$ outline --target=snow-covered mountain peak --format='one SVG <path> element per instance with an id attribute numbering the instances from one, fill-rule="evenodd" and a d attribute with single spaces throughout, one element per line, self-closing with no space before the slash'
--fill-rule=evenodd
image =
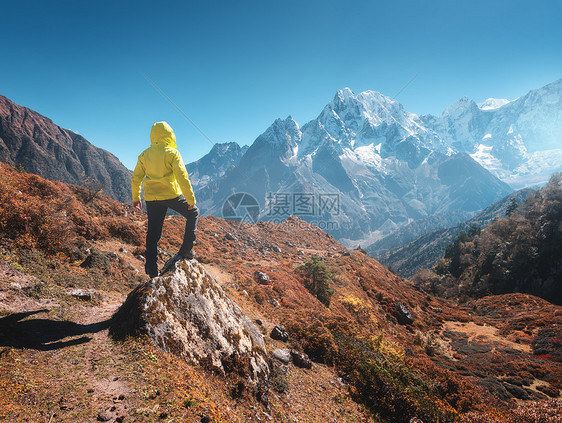
<path id="1" fill-rule="evenodd" d="M 475 111 L 479 110 L 478 105 L 474 101 L 470 99 L 465 96 L 450 105 L 443 113 L 443 117 L 448 117 L 455 118 L 467 113 L 468 112 Z"/>
<path id="2" fill-rule="evenodd" d="M 354 97 L 355 95 L 351 89 L 347 87 L 344 88 L 339 90 L 335 94 L 333 102 L 335 102 L 333 103 L 340 101 L 340 102 L 344 102 L 348 99 Z"/>
<path id="3" fill-rule="evenodd" d="M 269 144 L 276 147 L 280 147 L 284 148 L 289 147 L 294 148 L 301 139 L 302 134 L 298 124 L 290 115 L 285 119 L 276 119 L 272 125 L 261 135 L 257 138 L 256 142 Z"/>
<path id="4" fill-rule="evenodd" d="M 482 110 L 494 110 L 499 108 L 511 102 L 509 101 L 511 100 L 503 99 L 489 98 L 483 102 L 478 104 L 478 107 Z"/>
<path id="5" fill-rule="evenodd" d="M 355 95 L 348 87 L 337 92 L 334 98 L 324 109 L 317 119 L 332 135 L 336 135 L 330 129 L 341 128 L 337 130 L 339 135 L 335 136 L 336 139 L 347 138 L 354 138 L 368 127 L 375 127 L 385 123 L 388 125 L 392 125 L 399 121 L 406 121 L 410 116 L 404 110 L 400 103 L 376 91 L 365 91 Z"/>
<path id="6" fill-rule="evenodd" d="M 215 143 L 212 148 L 210 152 L 212 154 L 214 154 L 223 155 L 232 150 L 238 150 L 241 148 L 238 143 L 234 142 L 228 142 L 224 143 Z"/>
<path id="7" fill-rule="evenodd" d="M 366 110 L 372 113 L 383 108 L 401 108 L 400 103 L 386 96 L 379 92 L 369 90 L 356 94 L 348 88 L 345 88 L 337 92 L 332 102 L 327 105 L 337 112 L 346 109 L 357 107 L 357 106 L 364 111 Z"/>

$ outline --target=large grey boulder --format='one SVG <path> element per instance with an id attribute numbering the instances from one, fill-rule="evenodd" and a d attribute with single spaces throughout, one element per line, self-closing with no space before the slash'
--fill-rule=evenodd
<path id="1" fill-rule="evenodd" d="M 157 277 L 133 290 L 123 305 L 113 317 L 110 332 L 117 339 L 145 334 L 161 349 L 179 356 L 196 365 L 201 365 L 212 370 L 240 372 L 244 367 L 249 378 L 256 382 L 267 379 L 269 372 L 264 338 L 260 331 L 243 313 L 239 306 L 232 301 L 212 277 L 207 273 L 202 265 L 194 260 L 185 260 L 178 263 L 174 272 L 162 277 Z"/>

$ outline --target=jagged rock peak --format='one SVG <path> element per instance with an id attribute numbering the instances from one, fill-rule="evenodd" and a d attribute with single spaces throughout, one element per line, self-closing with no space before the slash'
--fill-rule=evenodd
<path id="1" fill-rule="evenodd" d="M 241 148 L 239 144 L 235 142 L 227 142 L 223 143 L 215 143 L 211 149 L 211 153 L 215 153 L 224 154 L 228 151 L 237 151 L 241 150 Z"/>
<path id="2" fill-rule="evenodd" d="M 279 118 L 275 120 L 273 124 L 261 135 L 257 138 L 258 143 L 263 142 L 279 146 L 294 145 L 300 141 L 302 134 L 298 124 L 290 115 L 284 120 Z"/>
<path id="3" fill-rule="evenodd" d="M 266 361 L 267 354 L 263 336 L 259 330 L 242 312 L 239 306 L 232 301 L 213 278 L 209 275 L 201 264 L 194 260 L 185 260 L 178 263 L 175 271 L 168 275 L 155 278 L 133 290 L 125 302 L 113 317 L 110 332 L 115 339 L 145 334 L 161 349 L 183 358 L 195 365 L 201 365 L 212 370 L 224 371 L 246 369 L 248 377 L 256 382 L 267 379 L 270 371 Z"/>
<path id="4" fill-rule="evenodd" d="M 473 111 L 479 109 L 477 104 L 472 100 L 465 96 L 453 103 L 443 112 L 443 116 L 457 117 L 461 114 L 467 111 Z"/>
<path id="5" fill-rule="evenodd" d="M 340 100 L 338 101 L 343 101 L 350 98 L 355 96 L 354 92 L 353 92 L 350 88 L 346 87 L 337 91 L 334 98 L 334 102 Z"/>

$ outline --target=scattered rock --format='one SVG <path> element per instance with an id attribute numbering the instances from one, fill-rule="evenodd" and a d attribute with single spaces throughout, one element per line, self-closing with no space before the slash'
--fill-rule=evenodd
<path id="1" fill-rule="evenodd" d="M 303 368 L 310 369 L 312 366 L 312 364 L 308 357 L 304 354 L 294 350 L 291 350 L 290 352 L 294 365 L 298 367 Z"/>
<path id="2" fill-rule="evenodd" d="M 10 284 L 11 288 L 18 290 L 21 290 L 22 289 L 22 285 L 19 283 L 15 282 L 11 282 Z"/>
<path id="3" fill-rule="evenodd" d="M 118 258 L 119 258 L 117 254 L 113 252 L 109 252 L 108 254 L 107 252 L 107 257 L 112 260 L 118 260 Z"/>
<path id="4" fill-rule="evenodd" d="M 100 253 L 96 251 L 91 251 L 84 261 L 80 265 L 80 267 L 87 268 L 98 268 L 106 270 L 110 267 L 110 260 L 107 255 Z"/>
<path id="5" fill-rule="evenodd" d="M 135 257 L 139 260 L 143 262 L 145 262 L 145 257 L 142 255 L 136 255 Z"/>
<path id="6" fill-rule="evenodd" d="M 120 247 L 119 250 L 121 253 L 126 253 L 124 254 L 128 253 L 128 249 L 127 251 L 124 247 Z"/>
<path id="7" fill-rule="evenodd" d="M 280 305 L 278 301 L 279 300 L 273 299 L 267 299 L 268 303 L 275 307 L 278 307 Z"/>
<path id="8" fill-rule="evenodd" d="M 234 241 L 237 239 L 230 233 L 226 233 L 225 238 L 226 240 L 230 240 Z"/>
<path id="9" fill-rule="evenodd" d="M 289 336 L 288 334 L 282 326 L 276 325 L 272 330 L 270 334 L 270 337 L 275 340 L 278 340 L 283 342 L 287 342 Z"/>
<path id="10" fill-rule="evenodd" d="M 414 322 L 411 311 L 402 303 L 397 301 L 393 303 L 394 310 L 394 314 L 399 323 L 403 325 L 408 325 Z"/>
<path id="11" fill-rule="evenodd" d="M 269 284 L 271 281 L 270 277 L 266 274 L 263 272 L 259 271 L 255 271 L 254 274 L 254 280 L 258 283 L 264 285 Z"/>
<path id="12" fill-rule="evenodd" d="M 273 357 L 285 364 L 289 363 L 291 359 L 291 351 L 288 349 L 277 349 L 272 351 L 272 353 Z"/>
<path id="13" fill-rule="evenodd" d="M 274 245 L 270 247 L 272 251 L 276 252 L 277 253 L 281 253 L 282 251 L 278 246 Z"/>
<path id="14" fill-rule="evenodd" d="M 348 251 L 343 252 L 341 255 L 344 256 L 351 256 L 351 253 Z"/>
<path id="15" fill-rule="evenodd" d="M 161 349 L 181 357 L 194 364 L 224 373 L 233 370 L 247 372 L 247 376 L 256 382 L 267 377 L 269 373 L 265 343 L 262 333 L 242 312 L 239 306 L 229 299 L 221 287 L 206 271 L 202 265 L 194 260 L 183 260 L 178 263 L 174 272 L 162 277 L 157 277 L 133 290 L 111 321 L 110 334 L 117 339 L 124 339 L 128 336 L 145 334 Z"/>
<path id="16" fill-rule="evenodd" d="M 111 420 L 112 418 L 113 417 L 111 412 L 107 411 L 103 411 L 98 414 L 97 419 L 98 421 L 105 422 Z"/>
<path id="17" fill-rule="evenodd" d="M 298 250 L 297 253 L 297 255 L 304 255 L 305 254 L 303 250 Z"/>
<path id="18" fill-rule="evenodd" d="M 89 301 L 93 299 L 94 299 L 95 295 L 96 295 L 94 290 L 92 289 L 81 289 L 75 288 L 77 289 L 72 289 L 66 293 L 68 295 L 82 300 Z"/>

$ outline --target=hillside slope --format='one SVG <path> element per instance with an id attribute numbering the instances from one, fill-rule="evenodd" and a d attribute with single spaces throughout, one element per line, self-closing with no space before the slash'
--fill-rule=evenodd
<path id="1" fill-rule="evenodd" d="M 431 268 L 444 253 L 446 248 L 460 232 L 467 231 L 474 226 L 481 228 L 485 227 L 495 219 L 504 217 L 507 209 L 512 200 L 521 203 L 536 190 L 527 188 L 512 193 L 490 205 L 476 215 L 454 226 L 443 229 L 437 229 L 424 233 L 420 236 L 399 246 L 400 240 L 407 239 L 414 234 L 421 231 L 419 227 L 419 222 L 415 222 L 365 248 L 368 254 L 374 257 L 384 265 L 393 269 L 396 273 L 405 278 L 413 276 L 416 272 L 424 268 Z"/>
<path id="2" fill-rule="evenodd" d="M 485 298 L 463 306 L 423 294 L 360 251 L 349 251 L 318 228 L 292 216 L 280 224 L 264 222 L 255 225 L 209 217 L 200 219 L 196 249 L 198 260 L 265 335 L 272 373 L 267 395 L 260 394 L 234 371 L 216 373 L 160 351 L 143 337 L 116 342 L 107 337 L 108 320 L 132 289 L 148 279 L 141 272 L 146 214 L 101 196 L 85 201 L 85 189 L 52 182 L 0 164 L 0 364 L 0 418 L 6 421 L 167 421 L 246 422 L 250 421 L 305 422 L 347 421 L 410 422 L 413 417 L 425 422 L 520 421 L 536 413 L 554 418 L 561 410 L 562 364 L 555 341 L 560 335 L 562 309 L 530 295 L 515 294 Z M 166 219 L 160 257 L 161 264 L 182 244 L 183 220 L 175 215 Z M 313 361 L 311 370 L 280 362 L 272 353 L 285 347 L 306 355 Z M 284 326 L 289 336 L 286 342 L 268 336 L 276 325 Z"/>
<path id="3" fill-rule="evenodd" d="M 32 110 L 18 105 L 0 95 L 0 160 L 13 166 L 20 165 L 28 172 L 37 174 L 47 179 L 82 185 L 87 185 L 102 188 L 107 195 L 120 201 L 131 201 L 130 180 L 131 172 L 113 155 L 107 151 L 94 146 L 80 135 L 56 125 L 49 119 Z"/>
<path id="4" fill-rule="evenodd" d="M 525 202 L 509 210 L 509 216 L 496 220 L 481 231 L 461 232 L 447 248 L 443 258 L 433 267 L 434 273 L 428 271 L 422 272 L 414 278 L 417 284 L 434 293 L 451 297 L 468 295 L 473 297 L 514 292 L 529 293 L 543 298 L 556 304 L 562 304 L 562 214 L 562 174 L 554 174 L 545 187 L 528 196 Z"/>

